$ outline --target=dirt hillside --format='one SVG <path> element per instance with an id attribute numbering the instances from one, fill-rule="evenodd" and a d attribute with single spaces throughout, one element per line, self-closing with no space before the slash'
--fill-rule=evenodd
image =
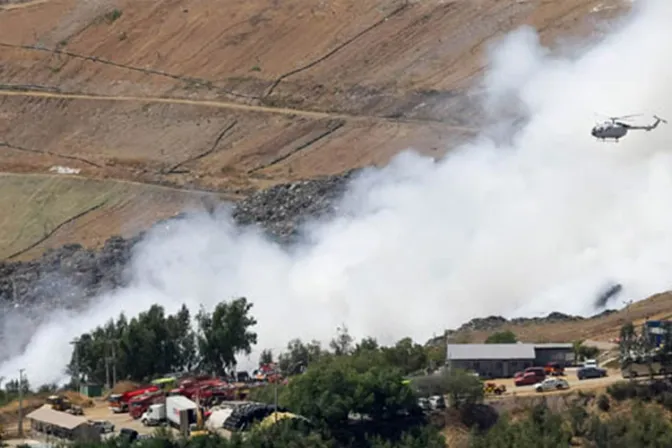
<path id="1" fill-rule="evenodd" d="M 123 180 L 242 195 L 277 183 L 340 173 L 351 168 L 383 163 L 408 146 L 437 157 L 475 132 L 479 116 L 465 90 L 483 70 L 486 47 L 495 37 L 526 23 L 539 29 L 544 43 L 592 33 L 596 23 L 624 12 L 619 0 L 476 0 L 472 1 L 342 0 L 313 2 L 264 0 L 228 3 L 226 7 L 204 0 L 138 2 L 129 0 L 37 0 L 31 1 L 3 0 L 0 11 L 0 172 L 23 174 L 75 171 L 81 177 L 112 180 Z M 156 200 L 156 190 L 121 186 L 109 190 L 126 190 L 117 200 L 131 205 L 100 210 L 107 218 L 95 226 L 79 225 L 72 235 L 82 232 L 82 243 L 94 245 L 123 230 L 120 225 L 142 204 L 141 227 L 152 217 L 168 215 L 190 198 L 179 193 Z M 36 230 L 29 230 L 33 236 L 14 242 L 15 231 L 1 237 L 0 256 L 9 256 L 39 241 Z M 100 190 L 75 187 L 68 187 L 82 212 L 100 197 Z M 47 217 L 39 224 L 48 229 L 70 214 L 59 212 L 62 216 Z M 24 195 L 17 195 L 10 207 L 33 207 Z M 24 224 L 18 219 L 6 228 L 14 229 Z M 35 215 L 35 210 L 26 210 L 15 216 Z M 52 243 L 35 246 L 35 255 Z M 53 239 L 54 246 L 68 239 Z"/>
<path id="2" fill-rule="evenodd" d="M 548 343 L 558 343 L 571 342 L 579 340 L 588 341 L 597 346 L 614 341 L 619 337 L 622 326 L 628 322 L 632 322 L 637 328 L 647 320 L 660 320 L 672 319 L 672 293 L 666 292 L 632 304 L 617 311 L 605 312 L 589 318 L 562 315 L 558 313 L 552 313 L 549 317 L 539 318 L 520 318 L 507 321 L 502 318 L 493 317 L 473 320 L 455 331 L 449 331 L 449 339 L 455 342 L 483 343 L 492 333 L 509 330 L 515 333 L 518 340 L 525 342 Z"/>

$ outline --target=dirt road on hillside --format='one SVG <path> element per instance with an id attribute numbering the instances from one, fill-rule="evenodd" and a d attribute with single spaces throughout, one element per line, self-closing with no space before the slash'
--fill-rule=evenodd
<path id="1" fill-rule="evenodd" d="M 49 98 L 96 101 L 104 101 L 177 104 L 236 110 L 247 112 L 267 113 L 321 119 L 327 118 L 332 119 L 344 119 L 352 121 L 378 121 L 400 123 L 415 123 L 419 124 L 440 123 L 435 121 L 391 118 L 361 115 L 353 115 L 338 113 L 330 113 L 297 109 L 283 108 L 207 100 L 193 100 L 182 98 L 129 96 L 111 96 L 74 93 L 56 93 L 40 91 L 0 89 L 0 96 Z M 466 132 L 478 132 L 477 128 L 447 125 L 443 128 Z"/>
<path id="2" fill-rule="evenodd" d="M 526 386 L 520 386 L 516 387 L 512 378 L 496 380 L 488 380 L 488 382 L 494 382 L 498 384 L 502 384 L 506 386 L 507 391 L 502 397 L 512 396 L 543 395 L 551 395 L 568 393 L 579 390 L 593 390 L 606 387 L 616 382 L 624 380 L 619 370 L 608 370 L 608 376 L 603 378 L 596 378 L 592 379 L 578 380 L 575 369 L 569 369 L 563 378 L 568 382 L 570 387 L 568 390 L 550 391 L 542 393 L 537 393 L 532 385 Z M 497 397 L 492 398 L 497 400 Z"/>
<path id="3" fill-rule="evenodd" d="M 82 179 L 97 180 L 141 187 L 151 187 L 160 190 L 182 193 L 189 193 L 200 194 L 218 197 L 220 200 L 231 201 L 235 201 L 243 199 L 244 195 L 227 192 L 212 190 L 196 189 L 188 187 L 175 187 L 156 183 L 140 182 L 122 179 L 100 179 L 74 174 L 56 174 L 34 173 L 17 173 L 0 171 L 0 177 L 14 177 L 19 178 L 34 177 L 48 179 L 53 179 L 66 177 L 71 178 Z"/>
<path id="4" fill-rule="evenodd" d="M 0 5 L 0 11 L 3 10 L 9 10 L 22 9 L 41 4 L 42 4 L 47 2 L 51 0 L 34 0 L 30 1 L 21 3 L 16 3 Z"/>

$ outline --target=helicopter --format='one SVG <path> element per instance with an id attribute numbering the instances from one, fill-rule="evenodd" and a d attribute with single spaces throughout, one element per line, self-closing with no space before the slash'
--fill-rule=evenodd
<path id="1" fill-rule="evenodd" d="M 643 130 L 650 131 L 656 128 L 661 123 L 667 123 L 666 120 L 654 115 L 655 121 L 652 125 L 638 126 L 632 125 L 619 121 L 629 118 L 634 117 L 639 115 L 626 115 L 628 116 L 616 117 L 609 117 L 609 121 L 602 122 L 593 127 L 591 131 L 591 135 L 603 141 L 607 139 L 612 139 L 616 142 L 627 134 L 629 130 Z"/>

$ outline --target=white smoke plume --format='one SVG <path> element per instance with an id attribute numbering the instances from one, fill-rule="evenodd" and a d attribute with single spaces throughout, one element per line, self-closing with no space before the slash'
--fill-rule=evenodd
<path id="1" fill-rule="evenodd" d="M 539 46 L 532 30 L 524 29 L 510 34 L 494 53 L 484 83 L 491 105 L 510 97 L 521 104 L 529 118 L 509 144 L 498 144 L 482 136 L 436 162 L 408 151 L 382 170 L 368 170 L 351 188 L 342 205 L 340 218 L 311 227 L 308 242 L 289 252 L 254 231 L 236 228 L 225 211 L 214 217 L 201 216 L 158 229 L 147 236 L 134 260 L 134 284 L 103 299 L 84 314 L 58 314 L 36 331 L 24 353 L 0 365 L 0 375 L 13 376 L 23 367 L 33 384 L 59 380 L 72 352 L 68 341 L 123 311 L 132 316 L 159 302 L 172 313 L 184 302 L 194 311 L 202 304 L 209 308 L 221 300 L 243 295 L 254 302 L 253 313 L 258 320 L 259 349 L 283 347 L 290 338 L 329 340 L 343 321 L 355 337 L 374 336 L 385 344 L 407 335 L 420 340 L 479 315 L 536 315 L 541 312 L 589 313 L 596 295 L 610 280 L 623 284 L 622 296 L 637 300 L 672 286 L 672 128 L 663 126 L 653 132 L 633 131 L 618 144 L 598 142 L 589 135 L 597 112 L 612 115 L 638 113 L 671 115 L 672 50 L 672 2 L 666 0 L 639 1 L 631 20 L 595 46 L 570 59 L 555 59 Z"/>

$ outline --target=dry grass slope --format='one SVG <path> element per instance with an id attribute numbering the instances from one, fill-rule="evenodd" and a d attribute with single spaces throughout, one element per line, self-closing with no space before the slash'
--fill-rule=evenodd
<path id="1" fill-rule="evenodd" d="M 563 321 L 547 323 L 507 324 L 496 330 L 497 331 L 511 330 L 516 334 L 519 340 L 527 342 L 571 342 L 577 340 L 587 340 L 607 342 L 619 336 L 621 327 L 627 322 L 632 321 L 637 326 L 649 319 L 672 319 L 672 293 L 666 292 L 633 304 L 626 308 L 602 317 L 572 321 Z M 467 340 L 471 342 L 484 342 L 487 337 L 495 331 L 470 331 L 455 335 L 460 340 Z"/>
<path id="2" fill-rule="evenodd" d="M 115 181 L 94 180 L 70 176 L 46 175 L 18 175 L 0 174 L 0 209 L 4 210 L 0 221 L 0 259 L 29 259 L 39 255 L 48 247 L 56 247 L 69 243 L 77 243 L 94 247 L 101 245 L 109 234 L 130 236 L 144 229 L 157 220 L 166 218 L 182 211 L 184 207 L 199 206 L 202 197 L 211 195 L 205 193 L 182 191 L 159 187 Z"/>

